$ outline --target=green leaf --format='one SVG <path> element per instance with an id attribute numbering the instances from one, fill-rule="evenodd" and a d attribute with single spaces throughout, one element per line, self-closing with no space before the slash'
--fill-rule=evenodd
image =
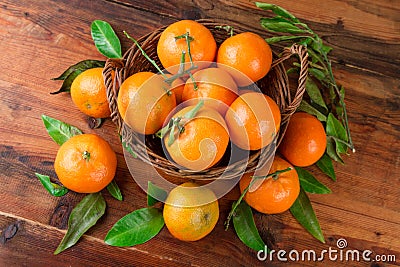
<path id="1" fill-rule="evenodd" d="M 342 154 L 347 152 L 347 145 L 345 144 L 348 140 L 348 137 L 346 131 L 344 127 L 340 121 L 336 119 L 332 113 L 330 113 L 327 118 L 326 131 L 327 135 L 330 136 L 335 137 L 334 140 L 336 144 L 336 149 L 337 153 Z M 341 140 L 345 142 L 345 143 L 339 141 Z"/>
<path id="2" fill-rule="evenodd" d="M 77 70 L 72 73 L 64 80 L 62 85 L 58 91 L 51 92 L 50 94 L 54 95 L 57 94 L 64 92 L 70 92 L 71 86 L 76 77 L 84 71 L 78 70 Z"/>
<path id="3" fill-rule="evenodd" d="M 333 164 L 331 159 L 327 153 L 325 153 L 317 162 L 316 164 L 320 170 L 328 176 L 334 181 L 336 181 L 336 175 L 334 169 Z"/>
<path id="4" fill-rule="evenodd" d="M 59 145 L 61 145 L 73 136 L 77 135 L 82 134 L 82 131 L 75 127 L 63 122 L 45 115 L 41 115 L 42 119 L 48 133 L 53 140 Z"/>
<path id="5" fill-rule="evenodd" d="M 297 110 L 299 111 L 303 111 L 315 116 L 321 121 L 326 121 L 327 117 L 314 107 L 304 100 L 302 100 Z"/>
<path id="6" fill-rule="evenodd" d="M 73 209 L 70 215 L 68 223 L 68 228 L 67 232 L 58 247 L 54 253 L 55 255 L 74 245 L 86 231 L 92 227 L 105 212 L 106 207 L 106 203 L 103 197 L 100 192 L 97 193 L 89 194 L 83 198 L 81 202 Z"/>
<path id="7" fill-rule="evenodd" d="M 294 22 L 299 22 L 299 21 L 296 17 L 286 10 L 281 7 L 274 4 L 263 3 L 261 2 L 256 2 L 255 5 L 259 8 L 263 9 L 264 10 L 270 10 L 275 14 L 288 19 Z"/>
<path id="8" fill-rule="evenodd" d="M 306 90 L 312 102 L 313 102 L 324 109 L 324 111 L 328 112 L 328 109 L 325 102 L 320 90 L 313 80 L 309 77 L 308 77 L 306 81 Z"/>
<path id="9" fill-rule="evenodd" d="M 341 154 L 338 154 L 336 147 L 336 143 L 333 138 L 332 138 L 328 136 L 327 139 L 327 145 L 326 152 L 329 156 L 332 159 L 343 164 L 344 164 L 344 162 L 340 155 Z"/>
<path id="10" fill-rule="evenodd" d="M 308 69 L 310 74 L 317 79 L 322 82 L 325 82 L 327 78 L 326 77 L 325 73 L 322 71 L 316 68 L 310 68 Z"/>
<path id="11" fill-rule="evenodd" d="M 135 211 L 125 216 L 118 221 L 107 234 L 105 238 L 105 243 L 112 246 L 124 247 L 125 246 L 133 246 L 139 244 L 145 243 L 152 238 L 157 235 L 164 225 L 164 220 L 162 214 L 158 209 L 154 208 L 144 208 Z"/>
<path id="12" fill-rule="evenodd" d="M 287 75 L 289 75 L 293 73 L 294 73 L 298 74 L 299 72 L 299 68 L 295 67 L 291 68 L 288 68 L 286 71 Z"/>
<path id="13" fill-rule="evenodd" d="M 107 189 L 110 194 L 116 199 L 120 201 L 124 200 L 123 199 L 122 193 L 121 193 L 120 189 L 115 181 L 115 179 L 114 179 L 107 185 Z"/>
<path id="14" fill-rule="evenodd" d="M 333 48 L 329 46 L 322 44 L 321 47 L 322 52 L 326 54 L 327 55 Z"/>
<path id="15" fill-rule="evenodd" d="M 287 33 L 298 34 L 302 33 L 306 33 L 306 31 L 297 27 L 289 22 L 281 21 L 268 18 L 262 18 L 260 22 L 261 22 L 261 26 L 267 29 L 272 32 Z"/>
<path id="16" fill-rule="evenodd" d="M 120 58 L 122 57 L 120 40 L 109 23 L 99 20 L 94 20 L 91 25 L 91 34 L 94 41 L 95 45 L 100 53 L 109 58 Z"/>
<path id="17" fill-rule="evenodd" d="M 303 38 L 303 36 L 276 36 L 272 37 L 265 39 L 267 43 L 271 44 L 274 43 L 284 41 L 295 40 Z"/>
<path id="18" fill-rule="evenodd" d="M 137 158 L 137 155 L 133 150 L 129 144 L 128 144 L 124 141 L 122 141 L 122 136 L 120 136 L 120 138 L 123 148 L 128 151 L 128 153 L 132 155 L 135 158 Z"/>
<path id="19" fill-rule="evenodd" d="M 247 246 L 255 251 L 264 250 L 266 246 L 264 242 L 261 238 L 255 224 L 251 208 L 244 200 L 237 207 L 235 213 L 233 217 L 233 224 L 237 235 L 242 242 Z"/>
<path id="20" fill-rule="evenodd" d="M 331 190 L 327 187 L 321 183 L 309 172 L 304 169 L 299 167 L 295 167 L 296 170 L 298 174 L 301 186 L 306 192 L 317 194 L 326 194 L 331 193 Z"/>
<path id="21" fill-rule="evenodd" d="M 320 62 L 320 63 L 324 64 L 326 63 L 324 59 L 321 56 L 320 51 L 316 51 L 311 48 L 313 47 L 308 47 L 307 49 L 308 53 L 312 60 L 312 63 L 316 63 Z"/>
<path id="22" fill-rule="evenodd" d="M 88 69 L 100 67 L 104 67 L 105 63 L 105 61 L 90 60 L 84 60 L 70 67 L 62 74 L 58 77 L 53 79 L 54 80 L 64 80 L 64 81 L 61 87 L 58 91 L 52 92 L 49 94 L 58 94 L 64 92 L 69 92 L 72 84 L 76 77 L 83 72 Z"/>
<path id="23" fill-rule="evenodd" d="M 74 72 L 78 70 L 83 71 L 92 68 L 100 67 L 104 67 L 105 65 L 105 61 L 93 60 L 85 60 L 78 62 L 78 63 L 71 66 L 60 75 L 60 76 L 56 78 L 52 78 L 52 80 L 64 80 L 70 75 Z"/>
<path id="24" fill-rule="evenodd" d="M 312 38 L 311 37 L 307 37 L 302 40 L 297 42 L 300 44 L 306 47 L 308 47 L 311 42 L 312 42 Z"/>
<path id="25" fill-rule="evenodd" d="M 323 243 L 325 243 L 324 237 L 317 218 L 313 209 L 310 200 L 302 188 L 298 197 L 290 209 L 291 213 L 295 218 L 310 234 Z"/>
<path id="26" fill-rule="evenodd" d="M 164 202 L 165 202 L 166 199 L 168 194 L 166 191 L 160 188 L 155 185 L 150 181 L 148 181 L 147 198 L 147 204 L 148 206 L 152 206 L 159 202 L 159 201 Z"/>
<path id="27" fill-rule="evenodd" d="M 63 186 L 53 183 L 50 181 L 50 177 L 48 176 L 37 173 L 35 173 L 36 176 L 40 181 L 46 190 L 53 196 L 60 197 L 64 195 L 68 192 L 68 189 Z"/>

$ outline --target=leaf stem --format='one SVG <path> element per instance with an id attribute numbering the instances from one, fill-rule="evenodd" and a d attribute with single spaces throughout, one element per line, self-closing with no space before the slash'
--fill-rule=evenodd
<path id="1" fill-rule="evenodd" d="M 348 136 L 349 142 L 350 143 L 346 144 L 351 150 L 352 148 L 353 154 L 355 151 L 354 144 L 353 144 L 351 136 L 348 122 L 348 118 L 347 114 L 346 107 L 344 100 L 336 83 L 331 66 L 331 64 L 328 58 L 327 57 L 326 53 L 323 53 L 324 60 L 327 62 L 328 72 L 332 83 L 331 84 L 339 98 L 339 101 L 341 105 L 343 108 L 343 119 L 345 124 L 345 128 Z"/>
<path id="2" fill-rule="evenodd" d="M 334 136 L 328 135 L 327 136 L 327 137 L 332 139 L 336 141 L 345 145 L 351 149 L 354 154 L 356 151 L 354 147 L 350 143 L 343 140 Z"/>

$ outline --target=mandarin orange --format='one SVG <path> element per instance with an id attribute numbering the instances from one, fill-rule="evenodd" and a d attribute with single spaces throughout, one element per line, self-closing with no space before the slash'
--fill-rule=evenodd
<path id="1" fill-rule="evenodd" d="M 115 153 L 107 141 L 95 134 L 80 134 L 72 137 L 64 143 L 62 144 L 57 153 L 54 165 L 56 173 L 60 181 L 66 188 L 79 193 L 92 193 L 100 191 L 104 188 L 111 182 L 115 175 L 117 164 L 117 158 Z"/>
<path id="2" fill-rule="evenodd" d="M 293 165 L 303 167 L 312 165 L 320 159 L 325 152 L 327 143 L 325 130 L 321 122 L 316 117 L 304 112 L 298 112 L 293 114 L 290 120 L 286 131 L 279 148 L 280 153 Z"/>
<path id="3" fill-rule="evenodd" d="M 261 79 L 267 74 L 271 67 L 272 61 L 272 52 L 270 47 L 266 41 L 257 34 L 249 32 L 245 32 L 233 36 L 226 39 L 220 46 L 217 53 L 217 62 L 219 67 L 223 68 L 232 74 L 239 86 L 246 86 Z"/>
<path id="4" fill-rule="evenodd" d="M 297 172 L 292 165 L 278 156 L 275 156 L 270 169 L 268 173 L 273 173 L 279 170 L 284 170 L 289 167 L 294 169 L 282 173 L 275 177 L 273 176 L 265 179 L 255 191 L 250 192 L 250 190 L 245 194 L 244 199 L 251 207 L 262 213 L 269 214 L 274 214 L 284 212 L 290 208 L 297 198 L 300 192 L 300 184 Z M 253 173 L 245 173 L 239 183 L 240 189 L 242 193 L 249 185 L 253 177 Z"/>

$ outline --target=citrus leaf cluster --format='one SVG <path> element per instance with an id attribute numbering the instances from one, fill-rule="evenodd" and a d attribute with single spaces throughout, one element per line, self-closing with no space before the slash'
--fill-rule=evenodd
<path id="1" fill-rule="evenodd" d="M 53 254 L 58 254 L 76 244 L 84 233 L 94 225 L 95 225 L 99 218 L 101 218 L 105 212 L 106 203 L 100 191 L 96 193 L 87 194 L 77 205 L 72 211 L 69 217 L 68 225 L 68 229 L 62 240 Z M 42 115 L 41 118 L 50 137 L 60 146 L 73 136 L 82 134 L 82 131 L 76 127 L 46 115 Z M 67 188 L 51 181 L 50 176 L 37 173 L 34 173 L 44 187 L 52 196 L 61 197 L 70 192 Z M 122 200 L 122 194 L 114 179 L 107 187 L 108 192 L 115 198 L 118 200 Z"/>
<path id="2" fill-rule="evenodd" d="M 265 39 L 270 44 L 281 42 L 290 45 L 296 43 L 303 45 L 307 48 L 310 60 L 309 74 L 306 81 L 306 97 L 301 102 L 298 111 L 303 111 L 315 116 L 324 124 L 327 137 L 327 146 L 325 154 L 319 159 L 316 165 L 320 170 L 334 181 L 337 181 L 332 160 L 344 164 L 342 155 L 348 155 L 348 150 L 355 152 L 351 137 L 344 98 L 345 96 L 344 87 L 337 84 L 333 75 L 331 63 L 327 56 L 333 48 L 324 44 L 323 40 L 306 24 L 302 22 L 287 10 L 275 4 L 256 2 L 256 6 L 264 10 L 273 11 L 274 17 L 270 18 L 264 17 L 260 19 L 261 26 L 270 32 L 281 35 Z M 290 209 L 291 213 L 302 226 L 313 236 L 321 242 L 325 242 L 322 231 L 307 193 L 318 194 L 326 194 L 331 193 L 330 189 L 315 178 L 313 174 L 302 168 L 296 167 L 300 182 L 301 190 L 297 199 Z M 238 223 L 235 227 L 236 232 L 244 244 L 256 250 L 261 250 L 264 243 L 258 242 L 258 233 L 253 223 Z M 234 204 L 225 225 L 229 227 L 229 221 L 233 215 L 234 220 L 241 222 L 253 220 L 251 210 L 246 212 L 234 212 L 240 205 L 242 199 L 247 190 L 245 190 L 239 199 Z M 295 62 L 292 68 L 288 69 L 287 73 L 299 73 L 300 65 Z M 251 230 L 245 239 L 241 233 L 251 224 Z M 241 217 L 246 216 L 246 220 Z"/>

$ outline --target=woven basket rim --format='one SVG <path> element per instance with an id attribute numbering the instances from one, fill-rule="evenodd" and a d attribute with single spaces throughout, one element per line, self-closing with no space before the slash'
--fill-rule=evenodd
<path id="1" fill-rule="evenodd" d="M 108 59 L 103 70 L 103 75 L 105 83 L 108 100 L 111 112 L 111 119 L 115 124 L 124 144 L 129 146 L 135 152 L 139 159 L 152 165 L 159 170 L 169 175 L 177 177 L 190 177 L 190 179 L 212 179 L 221 178 L 222 173 L 224 175 L 223 179 L 229 179 L 237 176 L 238 172 L 242 172 L 244 163 L 246 172 L 254 172 L 259 162 L 268 158 L 270 152 L 270 147 L 255 151 L 251 151 L 249 159 L 242 162 L 240 161 L 228 166 L 223 166 L 217 165 L 206 170 L 202 171 L 192 171 L 180 168 L 170 161 L 164 156 L 154 151 L 141 141 L 143 137 L 132 131 L 129 127 L 122 119 L 119 113 L 116 99 L 118 95 L 118 86 L 128 77 L 133 74 L 129 70 L 137 64 L 148 65 L 143 59 L 144 57 L 134 43 L 124 54 L 122 59 Z M 300 104 L 305 90 L 305 84 L 308 73 L 308 57 L 307 50 L 303 45 L 294 44 L 290 48 L 286 48 L 279 54 L 273 51 L 273 62 L 270 72 L 256 84 L 263 89 L 269 81 L 264 80 L 268 77 L 277 84 L 280 90 L 273 98 L 277 102 L 281 112 L 281 124 L 279 132 L 277 136 L 276 145 L 280 143 L 286 130 L 290 118 Z M 283 62 L 294 55 L 297 55 L 300 65 L 300 71 L 298 79 L 298 85 L 293 96 L 290 90 L 287 74 Z M 155 46 L 161 33 L 167 26 L 163 26 L 141 37 L 137 40 L 142 48 L 154 52 Z M 217 41 L 221 42 L 218 36 L 224 34 L 229 37 L 224 29 L 216 29 L 216 26 L 226 26 L 224 22 L 207 19 L 197 20 L 209 29 L 213 34 Z M 245 30 L 238 28 L 234 28 L 235 33 L 245 32 Z M 224 172 L 229 169 L 229 174 Z"/>

